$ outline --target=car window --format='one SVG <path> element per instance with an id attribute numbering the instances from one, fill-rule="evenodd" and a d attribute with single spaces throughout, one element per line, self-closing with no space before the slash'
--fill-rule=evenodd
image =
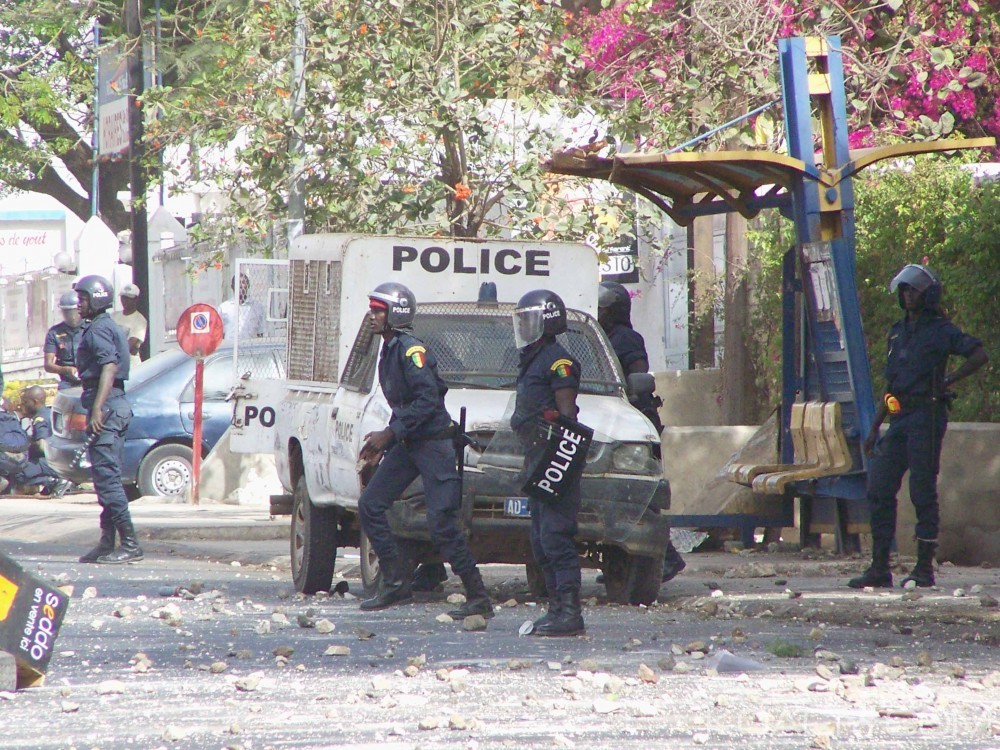
<path id="1" fill-rule="evenodd" d="M 128 384 L 129 390 L 141 383 L 152 379 L 167 371 L 172 369 L 188 358 L 187 354 L 178 349 L 163 351 L 130 369 Z"/>
<path id="2" fill-rule="evenodd" d="M 232 358 L 231 353 L 229 355 L 208 360 L 205 364 L 203 382 L 203 396 L 205 401 L 220 401 L 225 400 L 235 382 L 232 366 Z M 183 402 L 194 402 L 194 379 L 192 378 L 188 383 L 179 399 Z"/>

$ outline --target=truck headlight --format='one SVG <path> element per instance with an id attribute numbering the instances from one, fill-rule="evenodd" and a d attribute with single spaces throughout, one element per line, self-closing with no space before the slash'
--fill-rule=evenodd
<path id="1" fill-rule="evenodd" d="M 612 461 L 615 470 L 631 473 L 652 473 L 652 467 L 653 461 L 650 446 L 644 443 L 627 443 L 619 446 L 614 450 Z"/>

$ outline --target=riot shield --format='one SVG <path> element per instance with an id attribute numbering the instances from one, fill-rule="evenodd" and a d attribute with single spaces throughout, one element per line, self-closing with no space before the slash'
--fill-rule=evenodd
<path id="1" fill-rule="evenodd" d="M 641 518 L 659 492 L 665 492 L 660 462 L 653 455 L 648 444 L 624 443 L 586 426 L 587 415 L 582 413 L 580 423 L 562 418 L 549 422 L 541 418 L 529 420 L 516 431 L 510 426 L 516 396 L 511 398 L 504 415 L 476 464 L 485 481 L 482 489 L 486 495 L 502 500 L 504 516 L 526 515 L 531 503 L 544 501 L 555 494 L 538 485 L 548 479 L 550 491 L 558 488 L 558 472 L 571 472 L 572 459 L 581 457 L 581 506 L 578 518 L 582 528 L 598 529 L 602 537 L 593 541 L 626 544 Z M 573 436 L 581 434 L 593 433 L 577 442 Z M 583 442 L 589 442 L 584 451 Z"/>

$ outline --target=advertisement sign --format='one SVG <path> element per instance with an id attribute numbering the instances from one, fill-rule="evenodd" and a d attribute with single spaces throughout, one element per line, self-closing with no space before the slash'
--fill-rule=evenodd
<path id="1" fill-rule="evenodd" d="M 98 138 L 98 154 L 103 155 L 113 155 L 127 151 L 129 147 L 128 96 L 129 89 L 128 70 L 128 57 L 115 45 L 99 55 L 98 62 L 98 111 L 99 115 Z"/>
<path id="2" fill-rule="evenodd" d="M 0 649 L 13 655 L 17 664 L 18 688 L 27 687 L 38 683 L 42 680 L 54 650 L 54 644 L 69 603 L 69 596 L 51 584 L 28 573 L 12 559 L 0 553 Z"/>

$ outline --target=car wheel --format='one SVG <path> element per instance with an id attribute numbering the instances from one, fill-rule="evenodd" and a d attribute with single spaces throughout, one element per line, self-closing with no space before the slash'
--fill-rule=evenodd
<path id="1" fill-rule="evenodd" d="M 164 444 L 154 448 L 145 455 L 140 465 L 137 477 L 138 493 L 143 496 L 152 496 L 171 497 L 184 495 L 191 489 L 193 452 L 190 446 L 179 444 Z"/>
<path id="2" fill-rule="evenodd" d="M 536 563 L 530 562 L 525 564 L 525 571 L 529 589 L 532 596 L 540 598 L 548 598 L 548 593 L 543 574 L 540 567 Z"/>
<path id="3" fill-rule="evenodd" d="M 618 548 L 606 548 L 602 554 L 602 569 L 605 579 L 605 586 L 609 599 L 615 603 L 635 605 L 650 605 L 656 600 L 661 583 L 663 563 L 663 557 L 652 558 L 630 554 Z"/>
<path id="4" fill-rule="evenodd" d="M 308 493 L 305 477 L 300 477 L 294 491 L 290 535 L 290 552 L 293 581 L 297 592 L 311 595 L 319 591 L 329 591 L 336 562 L 337 548 L 337 526 L 338 510 L 333 507 L 318 507 L 312 503 Z"/>

